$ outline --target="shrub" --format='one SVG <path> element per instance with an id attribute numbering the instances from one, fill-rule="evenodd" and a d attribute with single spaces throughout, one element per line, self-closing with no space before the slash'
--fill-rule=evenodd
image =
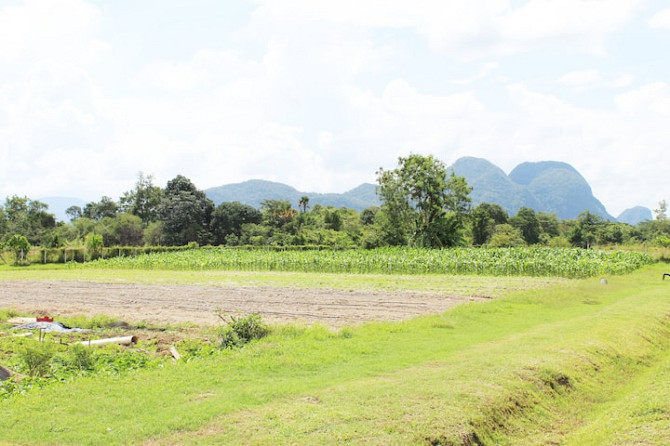
<path id="1" fill-rule="evenodd" d="M 265 337 L 269 332 L 267 325 L 263 322 L 262 317 L 258 314 L 251 314 L 244 317 L 240 317 L 230 316 L 230 320 L 226 324 L 219 333 L 220 348 L 228 348 L 239 347 L 255 339 L 259 339 Z"/>
<path id="2" fill-rule="evenodd" d="M 49 372 L 51 365 L 51 361 L 54 355 L 54 351 L 50 343 L 46 342 L 37 342 L 25 346 L 25 348 L 19 354 L 20 359 L 26 367 L 28 375 L 32 377 L 37 376 L 44 376 Z"/>
<path id="3" fill-rule="evenodd" d="M 94 362 L 95 364 L 93 353 L 91 349 L 81 344 L 73 344 L 70 348 L 69 363 L 70 367 L 76 370 L 92 370 L 94 367 Z"/>

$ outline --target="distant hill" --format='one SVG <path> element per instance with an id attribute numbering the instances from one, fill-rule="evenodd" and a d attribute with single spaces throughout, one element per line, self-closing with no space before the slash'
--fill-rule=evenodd
<path id="1" fill-rule="evenodd" d="M 524 185 L 539 202 L 541 211 L 557 214 L 560 219 L 577 218 L 581 212 L 587 210 L 608 220 L 616 220 L 606 210 L 602 203 L 594 197 L 590 186 L 578 171 L 566 163 L 551 161 L 522 163 L 510 172 L 509 177 L 517 183 Z"/>
<path id="2" fill-rule="evenodd" d="M 588 183 L 577 170 L 568 164 L 561 162 L 549 161 L 520 164 L 508 175 L 501 169 L 485 159 L 470 157 L 459 158 L 451 167 L 456 175 L 463 176 L 472 188 L 471 197 L 474 205 L 484 202 L 499 204 L 511 215 L 516 215 L 520 207 L 528 207 L 540 212 L 555 213 L 561 219 L 575 219 L 585 210 L 609 220 L 615 220 L 594 196 Z M 318 204 L 325 206 L 346 207 L 360 211 L 366 208 L 380 204 L 374 184 L 365 183 L 343 194 L 327 194 L 303 192 L 285 184 L 261 180 L 251 180 L 240 183 L 231 184 L 204 190 L 206 194 L 217 206 L 223 202 L 237 201 L 259 208 L 264 199 L 287 199 L 297 208 L 301 196 L 309 197 L 311 206 Z"/>
<path id="3" fill-rule="evenodd" d="M 642 222 L 653 219 L 651 210 L 645 207 L 639 206 L 627 209 L 620 214 L 617 218 L 618 221 L 632 225 L 636 225 Z"/>
<path id="4" fill-rule="evenodd" d="M 459 158 L 451 167 L 456 175 L 463 176 L 472 188 L 471 197 L 473 205 L 484 202 L 501 205 L 510 215 L 515 215 L 519 208 L 524 207 L 539 209 L 541 205 L 527 188 L 514 182 L 504 171 L 490 162 L 484 159 L 469 157 Z"/>
<path id="5" fill-rule="evenodd" d="M 54 215 L 57 221 L 61 221 L 68 222 L 69 220 L 65 212 L 70 206 L 78 206 L 82 208 L 86 205 L 85 201 L 81 199 L 72 197 L 44 197 L 36 200 L 48 204 L 48 212 Z"/>
<path id="6" fill-rule="evenodd" d="M 561 219 L 575 219 L 585 210 L 609 220 L 616 220 L 613 216 L 609 215 L 603 205 L 594 197 L 587 181 L 569 164 L 552 161 L 522 163 L 507 175 L 500 169 L 485 159 L 467 157 L 457 160 L 451 168 L 456 175 L 465 177 L 468 183 L 473 189 L 471 194 L 473 205 L 485 202 L 499 204 L 511 215 L 515 215 L 521 206 L 531 208 L 538 212 L 555 213 Z"/>
<path id="7" fill-rule="evenodd" d="M 333 193 L 322 193 L 302 192 L 290 186 L 280 183 L 256 179 L 238 183 L 211 188 L 204 190 L 205 194 L 218 206 L 220 203 L 237 201 L 260 209 L 261 201 L 268 199 L 285 199 L 290 201 L 293 206 L 297 208 L 299 200 L 304 196 L 308 196 L 311 207 L 317 204 L 324 206 L 343 207 L 350 208 L 360 212 L 366 208 L 381 204 L 375 192 L 376 188 L 375 184 L 365 183 L 347 192 L 341 194 Z"/>

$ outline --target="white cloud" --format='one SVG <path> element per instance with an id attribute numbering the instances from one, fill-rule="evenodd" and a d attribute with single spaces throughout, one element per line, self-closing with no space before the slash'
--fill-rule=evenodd
<path id="1" fill-rule="evenodd" d="M 509 0 L 474 0 L 465 2 L 430 0 L 419 0 L 415 2 L 371 0 L 344 0 L 336 2 L 315 2 L 307 0 L 261 0 L 255 19 L 267 23 L 290 23 L 293 27 L 313 22 L 346 24 L 357 27 L 413 29 L 426 36 L 433 47 L 457 57 L 469 59 L 504 54 L 511 54 L 549 46 L 556 46 L 577 52 L 604 53 L 604 43 L 608 36 L 632 20 L 641 0 L 530 0 L 517 7 Z"/>
<path id="2" fill-rule="evenodd" d="M 633 19 L 636 9 L 641 2 L 637 0 L 530 0 L 522 6 L 503 15 L 498 19 L 502 35 L 501 44 L 505 52 L 516 52 L 548 45 L 561 47 L 580 52 L 584 51 L 602 54 L 604 50 L 604 43 L 607 37 Z"/>
<path id="3" fill-rule="evenodd" d="M 135 81 L 141 86 L 151 88 L 158 88 L 167 92 L 179 93 L 187 91 L 192 95 L 195 89 L 206 90 L 211 89 L 214 85 L 219 85 L 251 76 L 255 76 L 259 69 L 259 64 L 254 61 L 243 58 L 233 52 L 225 51 L 199 50 L 188 62 L 178 62 L 171 60 L 158 60 L 152 61 L 142 68 Z"/>
<path id="4" fill-rule="evenodd" d="M 88 35 L 97 25 L 101 17 L 99 9 L 82 0 L 27 0 L 0 9 L 0 60 L 4 63 L 30 63 L 30 61 L 47 59 L 80 64 L 92 60 L 107 46 L 99 40 Z"/>
<path id="5" fill-rule="evenodd" d="M 489 62 L 482 65 L 479 71 L 473 75 L 463 79 L 451 80 L 450 82 L 454 84 L 461 85 L 467 85 L 486 78 L 490 76 L 492 73 L 498 69 L 500 64 L 497 62 Z"/>
<path id="6" fill-rule="evenodd" d="M 649 21 L 649 26 L 652 28 L 661 28 L 670 29 L 670 7 L 655 14 Z"/>
<path id="7" fill-rule="evenodd" d="M 600 71 L 593 69 L 588 69 L 569 72 L 562 76 L 557 83 L 579 90 L 585 90 L 601 88 L 622 88 L 631 84 L 634 80 L 634 76 L 627 74 L 622 74 L 611 76 L 603 76 Z"/>
<path id="8" fill-rule="evenodd" d="M 656 82 L 628 92 L 620 95 L 616 99 L 616 103 L 619 110 L 628 118 L 633 116 L 637 116 L 641 119 L 646 120 L 653 117 L 664 120 L 670 117 L 670 87 L 667 83 L 661 82 Z M 663 131 L 663 134 L 669 134 Z"/>

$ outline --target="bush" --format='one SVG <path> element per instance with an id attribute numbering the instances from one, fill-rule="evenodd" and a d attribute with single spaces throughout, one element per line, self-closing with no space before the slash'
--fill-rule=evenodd
<path id="1" fill-rule="evenodd" d="M 239 317 L 230 316 L 230 320 L 226 324 L 219 333 L 220 348 L 228 348 L 239 347 L 253 340 L 265 337 L 269 332 L 267 325 L 263 322 L 262 317 L 258 314 L 251 314 L 244 317 Z"/>
<path id="2" fill-rule="evenodd" d="M 69 364 L 70 367 L 76 370 L 93 370 L 95 362 L 92 350 L 88 347 L 81 344 L 74 344 L 70 347 Z"/>
<path id="3" fill-rule="evenodd" d="M 26 346 L 19 354 L 20 359 L 26 367 L 27 373 L 30 377 L 41 376 L 45 376 L 50 371 L 51 365 L 51 361 L 54 355 L 54 351 L 50 343 L 46 342 L 37 342 Z"/>

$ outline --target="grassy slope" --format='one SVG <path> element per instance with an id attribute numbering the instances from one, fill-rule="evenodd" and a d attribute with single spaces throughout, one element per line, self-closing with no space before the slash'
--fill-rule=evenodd
<path id="1" fill-rule="evenodd" d="M 526 292 L 483 304 L 461 306 L 450 312 L 399 324 L 372 324 L 336 335 L 318 327 L 307 331 L 290 327 L 242 350 L 153 371 L 144 371 L 121 377 L 81 379 L 0 403 L 0 439 L 13 444 L 122 444 L 147 442 L 151 444 L 197 443 L 202 444 L 328 444 L 348 442 L 359 444 L 542 444 L 566 440 L 564 444 L 611 444 L 622 430 L 628 433 L 648 426 L 649 419 L 667 420 L 670 413 L 661 396 L 668 395 L 668 385 L 661 379 L 667 372 L 670 337 L 670 301 L 667 297 L 670 283 L 660 281 L 661 267 L 652 267 L 628 276 L 611 278 L 607 287 L 594 280 L 574 281 L 557 288 Z M 649 434 L 649 444 L 664 444 L 653 439 L 663 437 L 663 422 Z"/>

